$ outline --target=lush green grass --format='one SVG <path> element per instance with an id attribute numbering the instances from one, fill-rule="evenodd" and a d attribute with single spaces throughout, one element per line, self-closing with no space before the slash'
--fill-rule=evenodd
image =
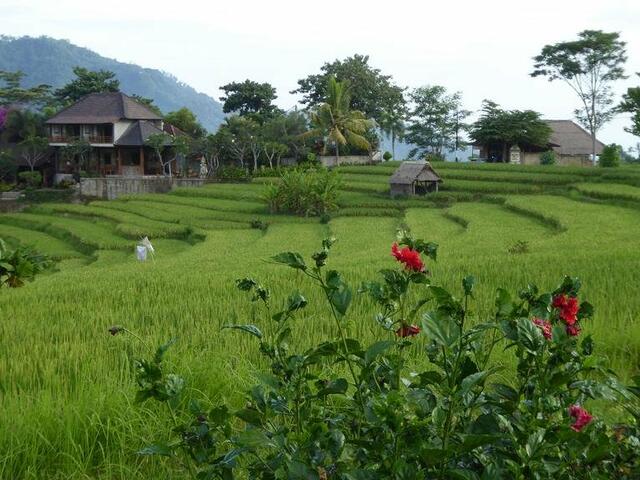
<path id="1" fill-rule="evenodd" d="M 128 326 L 153 345 L 175 336 L 179 340 L 168 356 L 169 365 L 185 375 L 188 385 L 213 400 L 223 398 L 239 406 L 258 369 L 263 367 L 253 338 L 219 328 L 232 322 L 264 322 L 233 284 L 237 277 L 254 276 L 270 286 L 276 305 L 296 288 L 310 300 L 311 307 L 298 321 L 291 349 L 304 348 L 326 337 L 334 328 L 317 307 L 323 300 L 301 275 L 270 263 L 270 255 L 287 249 L 311 254 L 325 235 L 338 237 L 329 267 L 341 270 L 354 289 L 381 269 L 395 266 L 389 250 L 399 226 L 409 226 L 415 235 L 440 243 L 438 262 L 427 262 L 435 283 L 458 290 L 463 275 L 476 275 L 475 322 L 492 315 L 495 288 L 506 285 L 514 294 L 532 280 L 544 288 L 554 287 L 566 273 L 583 278 L 584 297 L 596 305 L 595 319 L 583 327 L 594 336 L 598 351 L 608 356 L 608 364 L 625 378 L 636 373 L 640 354 L 640 298 L 635 291 L 640 264 L 640 210 L 544 193 L 545 188 L 565 188 L 554 180 L 539 188 L 538 176 L 565 175 L 585 194 L 604 189 L 607 194 L 629 195 L 634 187 L 599 183 L 604 169 L 565 169 L 558 167 L 471 166 L 445 165 L 442 170 L 464 173 L 444 181 L 456 190 L 422 198 L 391 200 L 386 193 L 388 174 L 395 166 L 341 168 L 347 175 L 337 214 L 325 225 L 315 219 L 268 215 L 259 200 L 263 184 L 212 184 L 200 189 L 181 189 L 171 194 L 135 196 L 111 202 L 93 202 L 86 206 L 42 205 L 39 213 L 0 214 L 0 235 L 30 244 L 62 259 L 57 273 L 40 277 L 22 289 L 0 291 L 0 478 L 115 479 L 180 478 L 161 460 L 137 457 L 134 452 L 166 430 L 165 413 L 147 405 L 133 405 L 132 358 L 146 348 L 129 337 L 111 337 L 106 329 L 115 323 Z M 202 242 L 150 238 L 156 247 L 155 260 L 139 264 L 133 254 L 135 242 L 121 225 L 137 225 L 179 232 L 188 225 L 202 233 Z M 374 319 L 376 309 L 368 299 L 356 294 L 346 323 L 349 334 L 369 341 L 380 332 Z M 269 225 L 266 231 L 246 228 L 252 219 L 265 219 Z M 513 254 L 508 251 L 518 241 L 527 242 L 529 253 Z M 420 356 L 426 339 L 417 337 L 413 352 Z M 503 195 L 502 203 L 485 201 L 496 194 Z M 577 175 L 590 183 L 573 182 Z"/>
<path id="2" fill-rule="evenodd" d="M 636 201 L 640 202 L 640 188 L 633 186 L 624 184 L 592 183 L 582 183 L 575 186 L 578 191 L 591 197 L 610 200 L 623 200 Z"/>

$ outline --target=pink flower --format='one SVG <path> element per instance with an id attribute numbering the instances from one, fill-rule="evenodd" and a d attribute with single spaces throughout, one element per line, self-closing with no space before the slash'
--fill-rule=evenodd
<path id="1" fill-rule="evenodd" d="M 552 326 L 550 322 L 539 318 L 533 318 L 532 321 L 534 324 L 540 328 L 545 339 L 550 340 L 552 339 Z"/>
<path id="2" fill-rule="evenodd" d="M 593 417 L 585 409 L 578 405 L 573 405 L 569 407 L 569 415 L 574 418 L 574 422 L 570 428 L 576 432 L 579 432 L 593 420 Z"/>

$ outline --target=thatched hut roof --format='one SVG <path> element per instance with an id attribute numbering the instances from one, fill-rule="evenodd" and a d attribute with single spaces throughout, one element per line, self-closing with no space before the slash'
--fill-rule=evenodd
<path id="1" fill-rule="evenodd" d="M 546 123 L 551 127 L 552 131 L 550 139 L 550 143 L 559 154 L 568 155 L 590 155 L 592 152 L 592 141 L 591 136 L 587 131 L 571 120 L 547 120 Z M 604 144 L 596 139 L 596 154 L 601 154 Z"/>
<path id="2" fill-rule="evenodd" d="M 410 185 L 417 181 L 422 182 L 442 182 L 441 178 L 432 167 L 430 163 L 426 162 L 410 162 L 404 161 L 393 174 L 390 179 L 390 184 L 399 184 Z"/>

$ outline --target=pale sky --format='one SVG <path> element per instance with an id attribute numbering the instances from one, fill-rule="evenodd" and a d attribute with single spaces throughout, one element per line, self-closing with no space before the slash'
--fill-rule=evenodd
<path id="1" fill-rule="evenodd" d="M 277 88 L 279 106 L 290 109 L 298 100 L 288 92 L 296 88 L 298 79 L 318 71 L 324 62 L 358 53 L 371 55 L 370 64 L 393 76 L 397 84 L 412 88 L 429 84 L 440 84 L 452 91 L 461 90 L 466 109 L 477 110 L 485 97 L 509 109 L 535 109 L 550 119 L 572 118 L 579 99 L 561 82 L 549 83 L 541 78 L 529 78 L 533 58 L 545 44 L 574 39 L 579 31 L 589 28 L 620 32 L 627 43 L 628 62 L 626 68 L 629 79 L 616 82 L 614 89 L 618 97 L 629 86 L 639 86 L 640 80 L 634 73 L 640 71 L 640 0 L 533 0 L 435 1 L 426 0 L 382 1 L 228 0 L 223 2 L 191 0 L 172 1 L 112 0 L 105 2 L 70 0 L 0 0 L 3 34 L 15 36 L 26 35 L 62 38 L 111 58 L 165 71 L 217 99 L 221 93 L 217 88 L 231 81 L 248 79 L 269 82 Z M 630 121 L 622 116 L 609 123 L 598 136 L 605 143 L 618 142 L 628 147 L 640 141 L 622 130 Z"/>

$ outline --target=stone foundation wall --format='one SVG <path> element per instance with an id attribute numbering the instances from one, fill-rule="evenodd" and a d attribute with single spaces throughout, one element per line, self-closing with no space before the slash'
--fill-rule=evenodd
<path id="1" fill-rule="evenodd" d="M 339 165 L 357 165 L 378 163 L 382 161 L 382 157 L 379 151 L 374 154 L 375 155 L 370 156 L 366 155 L 356 156 L 357 155 L 341 156 L 339 158 Z M 323 166 L 328 167 L 332 167 L 338 165 L 335 156 L 319 156 L 318 159 Z"/>
<path id="2" fill-rule="evenodd" d="M 204 183 L 204 179 L 191 179 L 173 178 L 150 176 L 131 177 L 115 176 L 106 176 L 108 177 L 85 178 L 81 178 L 80 183 L 80 194 L 83 196 L 93 197 L 110 200 L 115 199 L 124 195 L 130 195 L 152 193 L 166 193 L 175 187 L 201 187 Z"/>

